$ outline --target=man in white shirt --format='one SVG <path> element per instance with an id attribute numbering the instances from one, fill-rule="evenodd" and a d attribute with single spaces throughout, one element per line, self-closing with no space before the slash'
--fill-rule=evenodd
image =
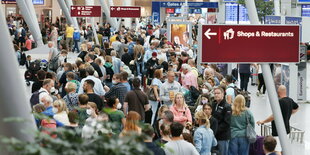
<path id="1" fill-rule="evenodd" d="M 166 146 L 164 147 L 166 155 L 199 155 L 199 154 L 195 147 L 190 143 L 184 140 L 183 139 L 181 136 L 184 126 L 178 122 L 173 122 L 170 126 L 171 137 L 171 141 L 170 141 L 164 145 Z"/>
<path id="2" fill-rule="evenodd" d="M 173 99 L 174 101 L 174 97 L 177 92 L 181 92 L 181 86 L 179 82 L 175 81 L 175 73 L 173 71 L 169 71 L 167 74 L 167 80 L 160 88 L 160 98 L 163 102 L 166 105 L 170 107 L 172 104 Z"/>
<path id="3" fill-rule="evenodd" d="M 88 66 L 86 69 L 86 71 L 88 75 L 87 77 L 82 79 L 81 82 L 81 86 L 83 86 L 85 81 L 89 79 L 94 81 L 95 85 L 94 86 L 94 90 L 95 94 L 99 95 L 100 96 L 104 96 L 106 92 L 104 89 L 104 88 L 100 79 L 96 78 L 94 75 L 95 70 L 94 69 L 92 66 Z M 78 93 L 78 94 L 82 94 L 84 93 L 83 88 L 84 87 L 80 87 Z"/>

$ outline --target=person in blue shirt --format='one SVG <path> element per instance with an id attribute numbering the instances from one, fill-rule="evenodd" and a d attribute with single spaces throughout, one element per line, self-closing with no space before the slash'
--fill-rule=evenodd
<path id="1" fill-rule="evenodd" d="M 128 52 L 133 58 L 134 50 L 133 49 L 136 43 L 135 42 L 131 37 L 127 37 L 128 45 Z"/>
<path id="2" fill-rule="evenodd" d="M 132 90 L 131 86 L 128 81 L 128 73 L 124 71 L 120 73 L 122 77 L 121 82 L 124 83 L 122 84 L 126 86 L 128 93 L 131 89 Z"/>
<path id="3" fill-rule="evenodd" d="M 54 115 L 53 109 L 53 105 L 52 107 L 53 100 L 52 97 L 47 94 L 43 94 L 42 98 L 41 99 L 40 104 L 42 103 L 46 109 L 40 114 L 43 114 L 51 118 L 52 120 Z M 57 127 L 61 127 L 65 125 L 64 124 L 56 120 L 54 121 L 56 121 L 56 125 Z M 36 119 L 37 124 L 40 124 L 41 120 L 40 119 Z"/>
<path id="4" fill-rule="evenodd" d="M 155 52 L 157 53 L 157 51 L 155 47 L 155 43 L 153 41 L 150 46 L 150 49 L 146 50 L 145 55 L 144 53 L 144 58 L 143 59 L 145 63 L 152 57 L 152 53 Z"/>
<path id="5" fill-rule="evenodd" d="M 210 129 L 210 125 L 209 120 L 206 114 L 202 111 L 199 111 L 195 113 L 195 120 L 196 122 L 199 126 L 196 130 L 194 134 L 194 143 L 196 148 L 200 155 L 207 155 L 211 154 L 211 149 L 212 147 L 217 145 L 217 141 L 214 135 L 212 130 Z"/>

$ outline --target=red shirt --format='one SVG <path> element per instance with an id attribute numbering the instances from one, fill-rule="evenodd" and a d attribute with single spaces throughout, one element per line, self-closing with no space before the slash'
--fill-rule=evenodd
<path id="1" fill-rule="evenodd" d="M 27 39 L 25 43 L 25 47 L 29 50 L 33 49 L 32 48 L 32 41 L 29 39 Z"/>

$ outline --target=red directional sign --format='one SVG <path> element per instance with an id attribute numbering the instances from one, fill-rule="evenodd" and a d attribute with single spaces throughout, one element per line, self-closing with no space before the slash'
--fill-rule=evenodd
<path id="1" fill-rule="evenodd" d="M 111 6 L 110 9 L 110 17 L 114 17 L 131 18 L 140 18 L 141 16 L 141 9 L 140 7 L 136 7 L 120 6 Z"/>
<path id="2" fill-rule="evenodd" d="M 71 6 L 71 16 L 74 17 L 101 17 L 101 6 Z"/>
<path id="3" fill-rule="evenodd" d="M 237 62 L 241 63 L 254 62 L 299 62 L 299 25 L 294 26 L 284 25 L 281 26 L 277 25 L 203 25 L 202 27 L 201 58 L 202 62 L 211 63 L 220 63 Z"/>

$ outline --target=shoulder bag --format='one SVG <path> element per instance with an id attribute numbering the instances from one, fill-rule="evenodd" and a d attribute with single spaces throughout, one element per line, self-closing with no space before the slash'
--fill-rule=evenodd
<path id="1" fill-rule="evenodd" d="M 251 143 L 255 143 L 256 141 L 256 133 L 254 129 L 250 123 L 249 119 L 247 115 L 248 115 L 247 113 L 249 112 L 245 111 L 246 117 L 246 122 L 247 126 L 246 129 L 246 136 L 250 144 Z"/>

